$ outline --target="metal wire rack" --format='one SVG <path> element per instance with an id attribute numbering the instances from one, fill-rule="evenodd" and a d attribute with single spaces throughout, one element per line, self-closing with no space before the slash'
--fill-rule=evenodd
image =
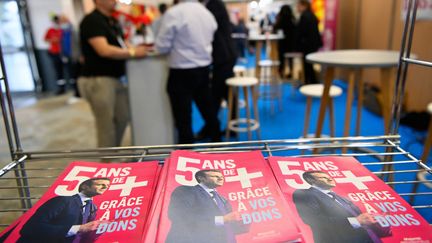
<path id="1" fill-rule="evenodd" d="M 140 161 L 158 160 L 162 163 L 172 150 L 185 149 L 208 153 L 232 153 L 244 151 L 258 150 L 262 151 L 265 157 L 274 155 L 279 156 L 296 156 L 300 157 L 311 156 L 353 156 L 374 173 L 395 189 L 401 196 L 410 201 L 411 205 L 422 214 L 431 215 L 432 203 L 432 194 L 431 190 L 419 185 L 432 185 L 432 180 L 418 180 L 418 173 L 432 173 L 431 168 L 400 147 L 400 138 L 398 130 L 401 107 L 405 86 L 406 73 L 409 63 L 432 67 L 432 63 L 408 58 L 409 57 L 416 16 L 417 0 L 410 0 L 403 35 L 399 66 L 397 72 L 396 86 L 393 107 L 393 118 L 391 134 L 379 136 L 367 136 L 324 138 L 310 138 L 235 142 L 205 143 L 185 145 L 166 145 L 144 146 L 118 147 L 82 150 L 40 151 L 25 151 L 21 145 L 13 106 L 4 65 L 3 54 L 0 47 L 0 57 L 2 75 L 1 80 L 0 103 L 12 162 L 0 170 L 0 229 L 7 226 L 32 206 L 52 183 L 67 164 L 73 160 L 105 160 Z M 431 224 L 432 218 L 427 219 Z M 347 148 L 349 152 L 343 153 Z"/>

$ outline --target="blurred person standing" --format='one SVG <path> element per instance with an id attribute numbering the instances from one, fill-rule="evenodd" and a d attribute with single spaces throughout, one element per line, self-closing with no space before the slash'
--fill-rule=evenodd
<path id="1" fill-rule="evenodd" d="M 169 74 L 167 86 L 167 91 L 169 96 L 176 128 L 178 132 L 178 142 L 183 144 L 186 143 L 194 143 L 194 138 L 192 128 L 192 101 L 194 101 L 206 123 L 212 142 L 220 141 L 219 123 L 213 101 L 210 88 L 210 65 L 212 62 L 212 43 L 217 24 L 213 15 L 197 0 L 181 0 L 168 10 L 164 15 L 156 40 L 155 47 L 159 53 L 169 53 Z"/>
<path id="2" fill-rule="evenodd" d="M 63 65 L 61 54 L 62 28 L 61 30 L 60 25 L 60 19 L 58 15 L 55 15 L 51 17 L 52 25 L 45 33 L 44 39 L 49 45 L 48 52 L 51 60 L 54 67 L 58 89 L 55 94 L 61 94 L 65 93 L 65 86 L 66 82 L 64 78 Z"/>
<path id="3" fill-rule="evenodd" d="M 159 17 L 153 21 L 152 26 L 153 32 L 156 37 L 158 32 L 159 31 L 162 18 L 168 7 L 166 3 L 162 3 L 158 5 L 159 15 Z"/>
<path id="4" fill-rule="evenodd" d="M 299 0 L 297 3 L 297 11 L 301 14 L 299 22 L 297 28 L 297 42 L 296 44 L 299 51 L 303 53 L 303 67 L 305 74 L 305 84 L 318 83 L 312 64 L 306 62 L 306 55 L 310 53 L 315 52 L 323 45 L 321 37 L 319 32 L 318 25 L 318 19 L 311 10 L 311 6 L 308 0 Z"/>
<path id="5" fill-rule="evenodd" d="M 273 21 L 272 21 L 270 13 L 267 13 L 261 20 L 259 26 L 260 26 L 261 34 L 263 34 L 263 35 L 271 32 L 272 30 L 273 25 Z"/>
<path id="6" fill-rule="evenodd" d="M 239 57 L 242 62 L 246 62 L 245 55 L 247 44 L 248 35 L 249 31 L 245 23 L 245 22 L 244 18 L 238 18 L 238 23 L 233 26 L 233 33 L 232 35 L 236 44 L 237 52 L 238 57 Z"/>
<path id="7" fill-rule="evenodd" d="M 229 16 L 224 3 L 220 0 L 203 0 L 202 2 L 213 15 L 217 22 L 217 27 L 212 44 L 213 51 L 212 52 L 211 78 L 210 80 L 211 92 L 213 99 L 213 106 L 217 113 L 219 112 L 222 100 L 227 100 L 228 96 L 228 87 L 225 81 L 229 78 L 233 77 L 234 75 L 233 69 L 237 59 L 235 43 L 232 37 L 232 25 L 230 21 Z M 209 128 L 203 127 L 195 139 L 200 140 L 211 137 L 211 132 L 208 132 Z"/>
<path id="8" fill-rule="evenodd" d="M 278 31 L 282 31 L 284 35 L 284 39 L 278 40 L 278 53 L 280 66 L 279 67 L 279 73 L 281 78 L 284 78 L 284 73 L 285 61 L 284 54 L 295 51 L 296 31 L 295 20 L 291 7 L 288 5 L 283 5 L 280 10 L 280 11 L 276 17 L 276 21 L 272 32 L 277 33 Z M 288 64 L 290 72 L 288 78 L 292 78 L 293 68 L 293 60 L 288 58 Z"/>
<path id="9" fill-rule="evenodd" d="M 116 0 L 94 0 L 95 10 L 89 14 L 85 16 L 80 25 L 80 37 L 82 54 L 84 59 L 81 75 L 78 79 L 78 85 L 81 96 L 88 101 L 95 117 L 97 132 L 98 147 L 108 147 L 119 146 L 125 129 L 129 121 L 129 114 L 128 93 L 126 85 L 120 81 L 125 76 L 125 60 L 130 58 L 141 57 L 145 56 L 147 51 L 146 47 L 133 47 L 124 41 L 121 28 L 116 20 L 112 17 L 116 4 Z"/>
<path id="10" fill-rule="evenodd" d="M 64 84 L 60 88 L 63 93 L 68 89 L 68 85 L 72 86 L 74 91 L 74 95 L 68 102 L 72 103 L 76 101 L 76 97 L 80 97 L 77 85 L 76 79 L 78 75 L 78 60 L 79 56 L 78 43 L 77 36 L 70 21 L 65 15 L 60 15 L 60 27 L 62 32 L 61 43 L 61 58 L 63 65 L 64 76 L 65 80 Z"/>

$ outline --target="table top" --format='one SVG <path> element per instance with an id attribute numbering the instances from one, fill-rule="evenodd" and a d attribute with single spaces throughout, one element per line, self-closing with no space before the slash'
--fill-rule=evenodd
<path id="1" fill-rule="evenodd" d="M 255 41 L 275 40 L 279 40 L 284 38 L 284 36 L 285 35 L 277 33 L 279 34 L 267 34 L 269 35 L 262 34 L 256 35 L 256 34 L 248 36 L 248 40 Z"/>
<path id="2" fill-rule="evenodd" d="M 394 67 L 398 65 L 399 61 L 399 57 L 400 53 L 398 51 L 380 50 L 356 49 L 352 49 L 350 50 L 340 50 L 320 52 L 311 53 L 306 56 L 306 60 L 311 63 L 315 63 L 324 65 L 328 66 L 347 67 Z"/>

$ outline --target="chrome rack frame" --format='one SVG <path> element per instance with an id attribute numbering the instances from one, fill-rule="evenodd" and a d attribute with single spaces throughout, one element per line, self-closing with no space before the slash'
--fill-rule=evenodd
<path id="1" fill-rule="evenodd" d="M 31 208 L 33 204 L 53 182 L 68 163 L 72 160 L 88 160 L 143 161 L 158 160 L 161 164 L 173 150 L 184 149 L 207 153 L 231 153 L 256 150 L 262 151 L 265 157 L 272 156 L 288 156 L 305 157 L 328 156 L 353 156 L 389 185 L 395 188 L 403 198 L 409 199 L 412 206 L 419 211 L 432 209 L 432 191 L 418 192 L 419 185 L 424 183 L 432 188 L 432 180 L 418 180 L 418 173 L 432 173 L 431 168 L 400 147 L 400 138 L 398 131 L 401 108 L 405 86 L 408 64 L 414 64 L 432 67 L 432 63 L 409 58 L 416 16 L 417 0 L 410 0 L 403 35 L 392 110 L 394 115 L 390 135 L 323 138 L 309 138 L 210 143 L 171 145 L 117 147 L 81 150 L 41 151 L 25 151 L 22 147 L 4 65 L 3 54 L 0 45 L 0 61 L 3 77 L 0 77 L 0 101 L 5 128 L 12 162 L 0 170 L 0 206 L 0 227 L 6 227 L 24 212 Z M 342 153 L 344 148 L 354 152 Z"/>

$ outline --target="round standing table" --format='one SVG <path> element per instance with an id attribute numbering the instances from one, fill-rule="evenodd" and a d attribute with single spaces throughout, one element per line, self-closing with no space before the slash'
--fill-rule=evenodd
<path id="1" fill-rule="evenodd" d="M 267 43 L 266 47 L 268 56 L 267 54 L 269 60 L 278 60 L 278 54 L 277 41 L 282 39 L 284 38 L 283 34 L 264 34 L 260 35 L 250 35 L 248 38 L 249 41 L 255 41 L 255 53 L 256 55 L 255 60 L 256 58 L 255 67 L 255 75 L 258 79 L 260 76 L 260 68 L 258 64 L 261 58 L 261 49 L 264 42 L 268 42 Z"/>
<path id="2" fill-rule="evenodd" d="M 344 131 L 343 137 L 349 135 L 351 116 L 351 109 L 353 98 L 354 88 L 356 79 L 358 82 L 358 101 L 356 127 L 356 135 L 359 135 L 361 112 L 363 100 L 363 81 L 361 77 L 361 70 L 368 68 L 379 68 L 380 72 L 381 90 L 383 98 L 382 110 L 384 122 L 384 128 L 385 134 L 389 134 L 392 102 L 394 87 L 394 83 L 392 79 L 391 70 L 399 64 L 399 52 L 395 51 L 381 50 L 376 50 L 356 49 L 354 50 L 337 50 L 333 51 L 312 53 L 306 56 L 306 60 L 309 62 L 323 65 L 326 69 L 325 73 L 323 97 L 321 101 L 317 126 L 316 137 L 320 137 L 321 135 L 325 111 L 329 98 L 329 90 L 334 78 L 334 70 L 336 67 L 349 69 L 348 90 L 346 108 Z"/>

